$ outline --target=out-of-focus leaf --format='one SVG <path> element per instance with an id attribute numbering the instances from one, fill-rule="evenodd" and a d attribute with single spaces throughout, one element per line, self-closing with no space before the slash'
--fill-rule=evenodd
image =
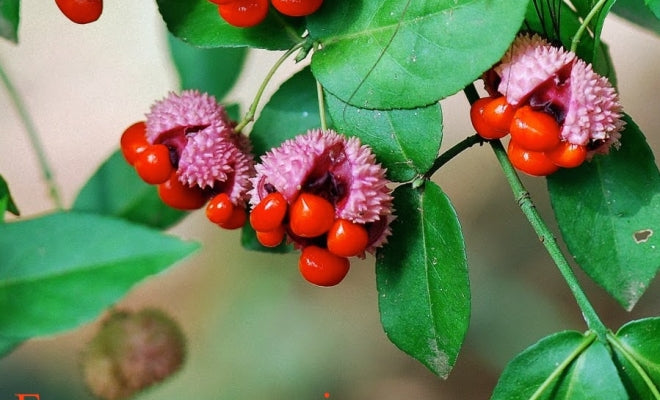
<path id="1" fill-rule="evenodd" d="M 98 314 L 121 298 L 135 285 L 147 277 L 160 273 L 176 262 L 189 255 L 198 248 L 197 244 L 183 241 L 146 227 L 99 215 L 70 212 L 61 212 L 33 219 L 0 225 L 0 311 L 0 339 L 14 341 L 37 336 L 53 334 L 74 328 L 95 318 Z"/>
<path id="2" fill-rule="evenodd" d="M 660 268 L 660 175 L 652 153 L 638 127 L 630 118 L 626 117 L 627 126 L 622 135 L 620 150 L 612 149 L 608 155 L 598 156 L 576 169 L 561 170 L 549 177 L 548 182 L 552 205 L 564 239 L 576 261 L 587 274 L 628 310 L 632 309 Z"/>
<path id="3" fill-rule="evenodd" d="M 611 10 L 618 15 L 636 24 L 657 34 L 660 34 L 660 20 L 645 3 L 645 0 L 617 0 Z"/>
<path id="4" fill-rule="evenodd" d="M 447 377 L 454 365 L 467 330 L 470 313 L 470 291 L 464 240 L 456 214 L 449 200 L 437 185 L 427 181 L 423 187 L 414 190 L 409 184 L 399 187 L 394 193 L 394 207 L 397 211 L 397 218 L 392 224 L 393 234 L 388 243 L 378 254 L 376 269 L 379 306 L 382 325 L 389 339 L 399 348 L 419 361 L 437 375 Z"/>
<path id="5" fill-rule="evenodd" d="M 126 163 L 120 151 L 115 151 L 99 168 L 83 187 L 76 198 L 72 210 L 113 216 L 149 226 L 164 229 L 174 225 L 187 215 L 185 211 L 176 210 L 164 204 L 159 198 L 156 187 L 147 184 L 141 180 L 133 168 Z"/>
<path id="6" fill-rule="evenodd" d="M 0 223 L 4 222 L 4 215 L 6 211 L 7 211 L 17 216 L 21 214 L 20 213 L 12 197 L 7 184 L 1 174 L 0 176 Z"/>
<path id="7" fill-rule="evenodd" d="M 20 0 L 0 0 L 0 36 L 12 42 L 17 43 L 18 41 L 18 30 L 20 18 L 19 14 L 20 4 Z"/>
<path id="8" fill-rule="evenodd" d="M 372 148 L 378 159 L 388 171 L 388 178 L 394 181 L 404 182 L 409 181 L 427 172 L 431 167 L 438 154 L 442 138 L 442 111 L 440 105 L 436 104 L 427 107 L 412 109 L 388 110 L 376 110 L 360 109 L 343 102 L 329 93 L 326 97 L 329 111 L 335 126 L 340 132 L 359 137 L 363 143 L 368 145 Z"/>
<path id="9" fill-rule="evenodd" d="M 168 42 L 173 61 L 179 75 L 182 89 L 194 89 L 211 94 L 218 100 L 223 99 L 233 86 L 241 72 L 247 52 L 246 48 L 198 48 L 185 43 L 172 35 L 168 35 Z"/>

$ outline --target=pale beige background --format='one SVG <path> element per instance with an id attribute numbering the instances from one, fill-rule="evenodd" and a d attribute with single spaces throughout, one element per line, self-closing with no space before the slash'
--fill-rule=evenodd
<path id="1" fill-rule="evenodd" d="M 160 306 L 180 320 L 190 339 L 190 361 L 178 377 L 144 396 L 150 399 L 283 398 L 320 399 L 327 390 L 334 399 L 457 399 L 486 398 L 504 362 L 542 336 L 561 329 L 584 329 L 567 290 L 516 208 L 490 150 L 486 147 L 473 149 L 443 168 L 436 178 L 454 202 L 463 225 L 469 251 L 474 301 L 472 328 L 454 374 L 444 383 L 390 345 L 379 326 L 371 258 L 354 266 L 345 283 L 328 291 L 309 286 L 297 276 L 295 256 L 270 256 L 246 252 L 239 247 L 237 233 L 216 230 L 197 212 L 171 231 L 175 234 L 204 242 L 204 250 L 167 273 L 133 290 L 120 305 L 125 307 Z M 73 25 L 61 15 L 52 1 L 23 0 L 19 47 L 0 41 L 0 60 L 25 100 L 40 131 L 66 205 L 70 206 L 82 184 L 116 147 L 123 128 L 144 116 L 150 104 L 178 86 L 166 53 L 162 24 L 153 1 L 109 0 L 99 22 L 86 26 Z M 620 94 L 625 108 L 638 122 L 655 151 L 660 150 L 658 96 L 660 89 L 657 68 L 660 63 L 660 39 L 613 17 L 606 25 L 604 33 L 619 73 Z M 0 363 L 0 388 L 15 390 L 6 371 L 27 371 L 34 381 L 20 382 L 26 392 L 60 384 L 81 395 L 76 368 L 76 354 L 94 329 L 94 325 L 55 338 L 31 341 Z M 24 130 L 4 90 L 0 90 L 0 173 L 6 178 L 25 219 L 53 209 Z M 598 289 L 586 281 L 590 294 L 613 328 L 636 315 L 659 315 L 660 291 L 656 284 L 632 316 L 624 313 Z M 227 98 L 248 105 L 267 67 L 279 54 L 254 51 L 238 86 Z M 465 98 L 459 96 L 444 101 L 445 125 L 444 150 L 471 133 Z M 543 180 L 525 178 L 545 215 L 549 215 Z M 514 341 L 506 327 L 520 323 L 520 331 Z M 273 389 L 247 389 L 265 381 Z M 297 386 L 312 387 L 311 392 L 295 392 Z M 236 310 L 245 310 L 244 317 L 235 317 Z M 13 392 L 0 393 L 0 398 L 10 398 Z M 287 75 L 286 69 L 276 77 L 276 82 Z M 266 96 L 277 88 L 277 83 L 271 84 Z M 43 400 L 57 397 L 42 393 Z M 269 305 L 268 295 L 277 298 Z"/>

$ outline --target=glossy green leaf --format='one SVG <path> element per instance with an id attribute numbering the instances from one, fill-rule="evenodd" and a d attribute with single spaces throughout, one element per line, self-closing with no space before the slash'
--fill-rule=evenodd
<path id="1" fill-rule="evenodd" d="M 19 14 L 20 4 L 20 0 L 0 0 L 0 36 L 12 42 L 17 43 L 18 41 L 18 30 L 20 18 Z"/>
<path id="2" fill-rule="evenodd" d="M 501 58 L 521 26 L 529 0 L 511 0 L 504 2 L 485 0 L 434 0 L 430 1 L 410 0 L 386 0 L 378 1 L 348 2 L 344 1 L 326 2 L 320 11 L 308 18 L 308 27 L 311 37 L 321 43 L 322 49 L 313 53 L 312 70 L 326 90 L 345 102 L 360 108 L 382 109 L 405 108 L 416 108 L 430 105 L 458 91 L 476 79 Z"/>
<path id="3" fill-rule="evenodd" d="M 589 400 L 593 399 L 626 400 L 628 396 L 606 347 L 592 334 L 586 336 L 578 332 L 568 331 L 548 336 L 521 353 L 510 362 L 501 376 L 490 400 L 528 400 L 532 399 L 565 400 Z"/>
<path id="4" fill-rule="evenodd" d="M 389 238 L 389 243 L 379 252 L 376 267 L 379 307 L 382 325 L 389 339 L 399 348 L 422 363 L 438 376 L 447 377 L 455 363 L 468 327 L 470 312 L 470 291 L 464 240 L 456 214 L 448 198 L 434 182 L 428 182 L 423 186 L 415 190 L 408 184 L 395 189 L 394 207 L 398 215 L 392 224 L 393 235 Z"/>
<path id="5" fill-rule="evenodd" d="M 214 95 L 218 101 L 223 99 L 235 83 L 242 69 L 247 52 L 246 48 L 198 48 L 185 43 L 172 35 L 168 35 L 168 40 L 171 56 L 179 76 L 181 89 L 194 89 Z"/>
<path id="6" fill-rule="evenodd" d="M 645 5 L 645 0 L 617 0 L 611 10 L 618 15 L 636 24 L 657 34 L 660 34 L 660 19 L 652 12 L 650 8 Z"/>
<path id="7" fill-rule="evenodd" d="M 255 155 L 261 155 L 271 149 L 279 146 L 283 141 L 305 133 L 310 129 L 320 128 L 320 118 L 316 82 L 308 67 L 294 75 L 281 85 L 264 107 L 254 125 L 250 135 Z"/>
<path id="8" fill-rule="evenodd" d="M 21 214 L 20 213 L 12 197 L 8 187 L 7 183 L 0 174 L 0 223 L 4 222 L 4 215 L 7 211 L 17 216 Z"/>
<path id="9" fill-rule="evenodd" d="M 72 208 L 73 210 L 112 216 L 153 227 L 164 229 L 173 225 L 186 216 L 186 212 L 170 208 L 163 203 L 158 196 L 156 187 L 147 184 L 141 180 L 133 168 L 126 163 L 120 151 L 115 151 L 99 168 L 83 187 L 76 198 Z"/>
<path id="10" fill-rule="evenodd" d="M 231 26 L 220 17 L 217 6 L 207 0 L 157 0 L 158 8 L 170 32 L 185 42 L 200 47 L 251 47 L 269 49 L 287 49 L 301 40 L 300 35 L 303 31 L 301 21 L 297 19 L 286 18 L 271 9 L 266 19 L 257 26 L 249 28 L 242 28 Z"/>
<path id="11" fill-rule="evenodd" d="M 660 318 L 655 317 L 631 322 L 620 328 L 615 337 L 611 336 L 608 338 L 614 350 L 614 357 L 618 365 L 619 371 L 632 399 L 660 399 L 660 340 Z"/>
<path id="12" fill-rule="evenodd" d="M 329 111 L 336 129 L 346 134 L 359 137 L 363 143 L 369 145 L 377 156 L 378 161 L 382 163 L 388 170 L 388 178 L 394 181 L 403 182 L 409 181 L 423 174 L 429 170 L 438 154 L 442 138 L 442 111 L 439 104 L 417 109 L 385 110 L 372 110 L 356 108 L 343 102 L 329 93 L 326 98 Z"/>
<path id="13" fill-rule="evenodd" d="M 99 313 L 119 300 L 135 285 L 147 277 L 160 273 L 176 262 L 189 255 L 198 248 L 197 244 L 182 241 L 146 227 L 99 215 L 70 212 L 61 212 L 34 219 L 0 225 L 0 310 L 0 338 L 21 339 L 52 334 L 75 328 L 95 318 Z"/>
<path id="14" fill-rule="evenodd" d="M 660 18 L 660 0 L 645 0 L 645 2 L 647 6 L 653 13 L 656 17 L 656 18 Z"/>
<path id="15" fill-rule="evenodd" d="M 660 268 L 660 175 L 652 153 L 639 129 L 630 118 L 626 118 L 627 126 L 622 135 L 620 150 L 611 150 L 609 155 L 597 156 L 577 169 L 561 170 L 548 178 L 552 205 L 564 239 L 576 261 L 586 273 L 628 310 L 632 309 Z"/>

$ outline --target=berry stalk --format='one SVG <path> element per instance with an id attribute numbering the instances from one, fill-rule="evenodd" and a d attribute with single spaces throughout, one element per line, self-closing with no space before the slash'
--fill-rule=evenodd
<path id="1" fill-rule="evenodd" d="M 601 10 L 607 1 L 608 0 L 599 0 L 584 19 L 584 20 L 576 32 L 576 33 L 572 40 L 570 50 L 571 52 L 575 53 L 578 45 L 582 36 L 586 30 L 591 21 Z"/>
<path id="2" fill-rule="evenodd" d="M 275 63 L 268 72 L 260 86 L 251 105 L 246 114 L 235 128 L 235 133 L 240 133 L 245 126 L 254 120 L 259 103 L 266 87 L 276 72 L 288 57 L 289 57 L 295 52 L 306 44 L 306 41 L 302 41 L 297 43 L 283 54 Z"/>
<path id="3" fill-rule="evenodd" d="M 600 339 L 604 340 L 609 331 L 602 322 L 586 296 L 554 236 L 538 212 L 529 193 L 524 186 L 510 161 L 500 140 L 492 140 L 490 144 L 516 199 L 518 204 L 542 243 L 555 263 L 574 296 L 582 313 L 583 317 L 589 328 L 597 334 Z"/>
<path id="4" fill-rule="evenodd" d="M 14 106 L 19 115 L 19 117 L 23 124 L 33 149 L 37 157 L 43 178 L 48 188 L 49 194 L 55 206 L 59 210 L 63 210 L 63 205 L 57 184 L 54 179 L 54 175 L 51 168 L 38 132 L 30 115 L 23 101 L 18 92 L 13 85 L 9 77 L 2 66 L 0 61 L 0 77 Z"/>

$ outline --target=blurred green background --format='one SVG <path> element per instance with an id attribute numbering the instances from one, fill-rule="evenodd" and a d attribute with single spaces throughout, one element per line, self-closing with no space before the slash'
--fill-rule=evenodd
<path id="1" fill-rule="evenodd" d="M 140 395 L 138 399 L 324 399 L 327 392 L 331 399 L 487 399 L 506 361 L 542 337 L 562 329 L 586 329 L 568 289 L 518 209 L 489 148 L 476 146 L 444 167 L 435 178 L 454 203 L 462 223 L 467 244 L 473 300 L 471 327 L 453 374 L 444 382 L 389 343 L 379 324 L 373 258 L 354 263 L 348 277 L 339 286 L 325 290 L 307 284 L 298 276 L 296 255 L 269 255 L 241 250 L 238 233 L 215 229 L 199 211 L 171 230 L 172 234 L 203 242 L 203 251 L 136 288 L 117 306 L 123 308 L 160 307 L 177 319 L 188 336 L 189 352 L 185 368 L 167 382 Z M 165 29 L 153 1 L 109 1 L 99 22 L 86 26 L 73 25 L 61 15 L 53 1 L 23 0 L 19 46 L 0 42 L 0 59 L 27 103 L 43 138 L 66 204 L 70 205 L 84 182 L 118 144 L 120 134 L 129 124 L 143 118 L 153 101 L 176 89 L 178 82 L 167 53 Z M 79 374 L 78 354 L 98 327 L 97 322 L 67 334 L 29 341 L 0 362 L 0 400 L 12 399 L 15 393 L 40 393 L 43 400 L 90 399 Z M 606 23 L 603 37 L 609 44 L 617 68 L 622 101 L 627 112 L 637 121 L 655 151 L 660 150 L 660 119 L 656 98 L 660 90 L 656 67 L 660 61 L 660 39 L 614 17 Z M 0 173 L 6 178 L 24 219 L 53 209 L 22 127 L 6 93 L 0 90 Z M 629 319 L 660 314 L 660 286 L 655 282 L 632 313 L 627 313 L 582 274 L 578 273 L 599 313 L 613 330 Z M 254 51 L 248 55 L 246 68 L 228 99 L 248 106 L 265 73 L 279 54 Z M 466 100 L 460 95 L 443 101 L 445 124 L 443 150 L 471 134 Z M 542 214 L 551 219 L 543 179 L 524 178 Z M 288 63 L 265 92 L 267 98 L 298 66 Z"/>

